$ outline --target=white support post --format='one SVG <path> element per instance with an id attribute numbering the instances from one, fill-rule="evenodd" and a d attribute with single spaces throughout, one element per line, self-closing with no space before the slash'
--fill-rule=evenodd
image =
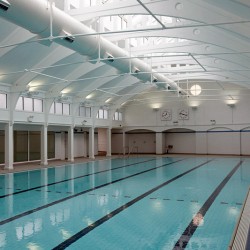
<path id="1" fill-rule="evenodd" d="M 68 130 L 68 161 L 73 162 L 74 162 L 74 130 L 73 126 L 70 126 Z"/>
<path id="2" fill-rule="evenodd" d="M 111 128 L 107 128 L 107 152 L 106 156 L 109 157 L 111 156 Z"/>
<path id="3" fill-rule="evenodd" d="M 4 168 L 9 170 L 12 169 L 13 169 L 13 125 L 11 122 L 5 125 L 5 166 Z"/>
<path id="4" fill-rule="evenodd" d="M 94 152 L 94 127 L 90 127 L 89 130 L 89 158 L 91 159 L 95 159 Z"/>
<path id="5" fill-rule="evenodd" d="M 45 166 L 48 165 L 48 149 L 47 145 L 48 141 L 47 129 L 47 125 L 46 124 L 42 126 L 41 131 L 41 165 Z"/>

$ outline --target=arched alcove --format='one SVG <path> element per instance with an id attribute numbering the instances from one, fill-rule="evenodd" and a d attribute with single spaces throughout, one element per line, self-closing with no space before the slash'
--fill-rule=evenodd
<path id="1" fill-rule="evenodd" d="M 217 127 L 207 130 L 207 154 L 224 154 L 239 155 L 240 153 L 240 132 L 227 127 Z"/>
<path id="2" fill-rule="evenodd" d="M 146 129 L 132 129 L 134 130 L 127 131 L 126 134 L 126 143 L 127 151 L 130 153 L 139 153 L 146 154 L 155 153 L 156 151 L 156 145 L 155 147 L 156 139 L 156 132 L 152 130 Z"/>
<path id="3" fill-rule="evenodd" d="M 169 153 L 178 153 L 191 154 L 195 154 L 196 152 L 196 133 L 194 130 L 183 128 L 172 128 L 174 129 L 169 129 L 164 131 L 165 137 L 165 144 L 166 152 Z"/>

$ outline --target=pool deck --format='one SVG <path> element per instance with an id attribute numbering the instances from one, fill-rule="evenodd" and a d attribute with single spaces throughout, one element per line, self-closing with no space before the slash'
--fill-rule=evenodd
<path id="1" fill-rule="evenodd" d="M 48 161 L 48 165 L 45 166 L 40 164 L 40 161 L 29 162 L 23 163 L 15 163 L 13 167 L 13 169 L 4 169 L 4 165 L 0 166 L 0 174 L 3 174 L 20 172 L 32 170 L 48 168 L 66 165 L 69 164 L 81 163 L 94 161 L 99 160 L 103 160 L 113 158 L 113 157 L 97 156 L 96 155 L 95 159 L 91 159 L 86 157 L 82 157 L 76 158 L 75 157 L 74 162 L 72 162 L 65 160 L 50 160 Z M 114 159 L 115 158 L 118 156 L 114 157 Z"/>
<path id="2" fill-rule="evenodd" d="M 125 158 L 129 156 L 128 155 L 124 156 L 118 155 L 112 155 L 111 157 L 101 156 L 95 156 L 95 159 L 91 159 L 87 157 L 76 157 L 73 162 L 71 162 L 67 160 L 50 160 L 48 161 L 48 165 L 45 166 L 40 164 L 40 161 L 27 162 L 21 163 L 14 163 L 13 169 L 4 169 L 4 165 L 2 163 L 0 166 L 0 174 L 3 174 L 20 172 L 32 170 L 41 169 L 60 166 L 66 165 L 68 164 L 81 163 L 99 160 L 103 160 L 113 158 L 125 157 Z M 215 157 L 213 158 L 222 157 L 241 157 L 241 156 L 233 155 L 204 155 L 182 154 L 165 154 L 161 155 L 149 154 L 132 154 L 128 157 L 142 157 L 148 156 L 161 157 Z M 250 156 L 242 156 L 243 158 L 250 158 Z"/>
<path id="3" fill-rule="evenodd" d="M 250 248 L 250 230 L 249 232 L 250 226 L 250 188 L 249 190 L 246 199 L 242 208 L 241 214 L 239 218 L 238 222 L 235 228 L 234 233 L 229 246 L 228 249 L 229 250 L 249 250 Z"/>

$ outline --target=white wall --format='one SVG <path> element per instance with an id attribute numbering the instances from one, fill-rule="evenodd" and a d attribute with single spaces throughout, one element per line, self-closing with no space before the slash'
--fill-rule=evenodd
<path id="1" fill-rule="evenodd" d="M 61 159 L 62 153 L 63 150 L 65 153 L 65 146 L 62 144 L 61 139 L 61 133 L 55 133 L 55 159 Z"/>
<path id="2" fill-rule="evenodd" d="M 98 151 L 102 151 L 107 152 L 107 129 L 105 128 L 98 128 Z"/>
<path id="3" fill-rule="evenodd" d="M 173 145 L 172 153 L 185 153 L 208 154 L 217 154 L 250 155 L 250 132 L 239 132 L 245 128 L 250 128 L 250 100 L 244 99 L 235 104 L 235 107 L 231 108 L 224 101 L 204 101 L 201 103 L 197 103 L 199 108 L 195 109 L 191 108 L 192 103 L 188 101 L 172 102 L 168 102 L 160 107 L 159 111 L 154 111 L 152 106 L 149 104 L 145 104 L 133 106 L 133 105 L 127 107 L 124 114 L 125 120 L 124 124 L 127 131 L 132 130 L 147 129 L 159 132 L 165 131 L 166 132 L 166 145 Z M 187 108 L 189 112 L 189 120 L 180 120 L 178 117 L 178 110 L 181 108 Z M 170 109 L 172 112 L 172 119 L 169 121 L 165 121 L 161 119 L 161 112 L 165 109 Z M 186 129 L 195 131 L 195 133 L 167 133 L 170 129 L 176 129 L 180 131 Z M 130 145 L 133 140 L 139 140 L 137 135 L 130 135 Z M 151 152 L 154 145 L 148 143 Z M 213 124 L 211 120 L 215 120 L 215 124 Z M 144 147 L 140 148 L 144 151 Z"/>
<path id="4" fill-rule="evenodd" d="M 74 157 L 84 157 L 88 155 L 88 133 L 86 136 L 86 141 L 83 133 L 74 133 Z M 55 133 L 55 158 L 57 159 L 61 159 L 62 156 L 65 151 L 65 155 L 66 159 L 68 155 L 67 149 L 68 151 L 67 143 L 68 139 L 67 136 L 68 136 L 66 132 L 65 136 L 65 140 L 63 140 L 61 138 L 61 133 L 59 132 L 60 133 Z M 94 150 L 94 154 L 97 155 L 98 155 L 98 136 L 99 135 L 95 134 L 94 141 L 95 145 Z"/>
<path id="5" fill-rule="evenodd" d="M 74 136 L 74 157 L 83 157 L 84 155 L 85 149 L 86 151 L 85 147 L 85 143 L 84 134 L 82 133 L 75 133 Z"/>
<path id="6" fill-rule="evenodd" d="M 186 101 L 180 102 L 169 102 L 161 106 L 158 111 L 154 111 L 150 104 L 134 105 L 128 106 L 125 110 L 124 116 L 125 120 L 124 125 L 127 127 L 133 127 L 137 128 L 146 127 L 150 127 L 155 129 L 157 127 L 162 127 L 162 130 L 170 129 L 175 127 L 173 121 L 178 121 L 178 127 L 187 127 L 191 126 L 190 130 L 195 126 L 211 126 L 211 120 L 216 120 L 216 127 L 223 125 L 242 125 L 242 127 L 247 127 L 250 123 L 250 100 L 245 99 L 237 103 L 233 109 L 227 105 L 222 101 L 204 101 L 201 103 L 195 103 L 199 105 L 197 109 L 193 109 L 189 106 L 194 104 L 191 102 Z M 189 120 L 179 120 L 178 115 L 178 110 L 181 108 L 187 108 L 189 112 Z M 163 121 L 161 118 L 161 112 L 165 109 L 170 109 L 172 112 L 172 119 L 169 121 Z"/>
<path id="7" fill-rule="evenodd" d="M 132 152 L 136 153 L 138 148 L 138 153 L 155 153 L 156 151 L 156 147 L 155 140 L 156 140 L 154 132 L 145 133 L 147 132 L 144 133 L 126 134 L 126 138 L 128 141 L 129 151 L 131 152 L 132 149 Z"/>
<path id="8" fill-rule="evenodd" d="M 241 141 L 240 139 L 241 143 L 241 154 L 244 155 L 250 155 L 250 128 L 243 130 L 240 137 Z"/>
<path id="9" fill-rule="evenodd" d="M 240 136 L 239 132 L 235 132 L 230 130 L 231 129 L 224 128 L 220 128 L 216 129 L 216 128 L 211 131 L 208 131 L 207 136 L 207 153 L 210 154 L 234 154 L 239 155 L 240 153 Z M 223 132 L 218 132 L 221 131 Z"/>
<path id="10" fill-rule="evenodd" d="M 192 132 L 191 134 L 189 131 L 184 132 L 181 130 L 178 132 L 172 132 L 166 133 L 166 147 L 169 145 L 173 145 L 173 147 L 170 151 L 169 149 L 169 153 L 188 153 L 192 154 L 196 153 L 196 134 Z"/>
<path id="11" fill-rule="evenodd" d="M 122 154 L 123 152 L 123 136 L 122 132 L 114 132 L 113 134 L 112 132 L 111 139 L 111 150 L 112 154 Z"/>

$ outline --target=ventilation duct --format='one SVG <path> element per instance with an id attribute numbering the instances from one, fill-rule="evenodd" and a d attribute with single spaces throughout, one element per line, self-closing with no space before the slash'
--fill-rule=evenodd
<path id="1" fill-rule="evenodd" d="M 95 33 L 95 31 L 89 28 L 69 15 L 52 5 L 51 6 L 47 0 L 0 0 L 0 3 L 5 6 L 11 6 L 8 11 L 0 11 L 0 16 L 17 25 L 26 29 L 42 38 L 47 38 L 63 46 L 67 47 L 92 60 L 98 60 L 99 55 L 101 59 L 106 57 L 109 50 L 110 55 L 109 60 L 103 60 L 104 63 L 110 64 L 121 72 L 125 73 L 129 73 L 131 68 L 136 68 L 140 69 L 140 74 L 133 75 L 143 82 L 151 82 L 152 77 L 151 74 L 152 70 L 150 66 L 141 60 L 135 58 L 127 59 L 131 56 L 127 52 L 101 36 L 93 35 L 88 36 L 87 34 Z M 165 90 L 169 85 L 173 91 L 174 90 L 184 92 L 177 85 L 175 82 L 156 72 L 154 72 L 154 76 L 157 80 L 156 85 L 165 85 Z M 53 37 L 51 37 L 50 20 L 51 15 L 53 15 L 52 29 L 53 31 Z M 83 36 L 74 36 L 74 34 L 83 34 Z M 62 39 L 62 35 L 66 34 L 66 37 Z"/>

